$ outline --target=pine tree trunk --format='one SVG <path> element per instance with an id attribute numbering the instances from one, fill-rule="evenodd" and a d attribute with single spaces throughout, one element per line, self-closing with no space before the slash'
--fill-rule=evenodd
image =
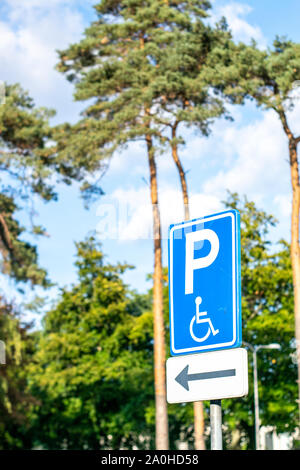
<path id="1" fill-rule="evenodd" d="M 286 115 L 282 107 L 278 111 L 283 128 L 288 138 L 289 146 L 289 159 L 291 175 L 292 195 L 291 235 L 291 245 L 290 249 L 292 268 L 293 281 L 294 303 L 295 332 L 297 364 L 298 370 L 298 411 L 299 415 L 298 420 L 298 435 L 300 432 L 300 245 L 299 234 L 300 212 L 300 189 L 299 170 L 297 150 L 297 145 L 300 141 L 299 137 L 296 139 L 290 129 L 287 120 Z"/>
<path id="2" fill-rule="evenodd" d="M 166 397 L 165 362 L 166 358 L 165 343 L 164 321 L 163 316 L 163 289 L 162 280 L 163 276 L 162 263 L 161 223 L 158 201 L 157 174 L 154 152 L 151 136 L 146 136 L 150 177 L 151 197 L 153 216 L 154 257 L 153 297 L 154 333 L 154 370 L 155 392 L 156 431 L 156 450 L 168 450 L 169 446 L 167 406 Z"/>
<path id="3" fill-rule="evenodd" d="M 194 440 L 195 450 L 205 450 L 204 431 L 204 417 L 203 404 L 201 401 L 193 402 L 194 414 Z M 179 174 L 182 192 L 184 207 L 185 220 L 189 220 L 190 218 L 189 198 L 187 185 L 186 176 L 179 157 L 178 152 L 177 146 L 174 142 L 172 145 L 172 156 L 178 170 Z M 176 138 L 176 126 L 172 126 L 172 139 Z"/>
<path id="4" fill-rule="evenodd" d="M 289 142 L 290 168 L 291 172 L 292 194 L 292 205 L 291 228 L 291 257 L 293 277 L 294 303 L 295 325 L 295 331 L 296 347 L 298 370 L 298 400 L 299 422 L 300 424 L 300 261 L 299 228 L 300 202 L 300 190 L 299 171 L 297 149 L 297 145 L 294 139 L 292 137 Z"/>
<path id="5" fill-rule="evenodd" d="M 182 192 L 184 205 L 184 210 L 185 220 L 189 220 L 190 216 L 189 207 L 189 201 L 187 185 L 185 174 L 178 155 L 177 146 L 178 145 L 174 144 L 172 146 L 172 156 L 175 163 L 177 167 L 179 174 Z"/>
<path id="6" fill-rule="evenodd" d="M 194 438 L 195 450 L 205 450 L 204 428 L 204 417 L 203 402 L 199 401 L 195 402 L 194 403 Z"/>

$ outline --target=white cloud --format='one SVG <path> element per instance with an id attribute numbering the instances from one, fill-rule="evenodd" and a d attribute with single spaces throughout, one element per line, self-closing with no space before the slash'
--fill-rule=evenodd
<path id="1" fill-rule="evenodd" d="M 220 199 L 216 195 L 212 195 L 199 193 L 195 193 L 191 195 L 190 202 L 190 208 L 191 218 L 198 218 L 220 211 L 224 209 Z"/>
<path id="2" fill-rule="evenodd" d="M 37 104 L 57 108 L 59 113 L 58 120 L 76 120 L 79 112 L 83 106 L 79 103 L 72 103 L 73 86 L 68 83 L 64 76 L 57 72 L 54 68 L 57 62 L 57 55 L 56 50 L 66 48 L 70 43 L 78 41 L 82 37 L 84 29 L 90 22 L 93 15 L 92 6 L 96 0 L 48 0 L 47 2 L 39 0 L 2 0 L 1 11 L 5 13 L 0 21 L 0 51 L 1 73 L 0 79 L 11 83 L 18 82 L 35 98 Z M 226 16 L 234 34 L 237 39 L 246 40 L 253 37 L 261 44 L 265 43 L 263 36 L 259 28 L 248 23 L 245 18 L 252 9 L 247 4 L 233 2 L 228 5 L 217 7 L 213 10 L 212 20 L 218 20 L 222 14 Z"/>
<path id="3" fill-rule="evenodd" d="M 152 207 L 150 201 L 150 193 L 147 187 L 143 187 L 137 188 L 133 187 L 128 189 L 117 189 L 111 193 L 109 197 L 104 197 L 98 207 L 96 214 L 100 219 L 97 225 L 97 230 L 99 237 L 109 239 L 118 239 L 124 241 L 142 239 L 150 239 L 152 236 Z M 182 202 L 180 199 L 180 193 L 172 188 L 168 189 L 165 188 L 160 194 L 160 208 L 162 219 L 164 222 L 164 229 L 172 222 L 182 216 L 183 210 L 177 210 Z M 167 207 L 167 215 L 165 213 Z"/>
<path id="4" fill-rule="evenodd" d="M 300 81 L 296 81 L 295 83 L 294 81 L 294 88 L 290 94 L 290 102 L 286 104 L 290 104 L 292 103 L 294 107 L 291 111 L 287 111 L 287 119 L 292 131 L 297 138 L 300 134 Z"/>
<path id="5" fill-rule="evenodd" d="M 223 16 L 225 17 L 228 23 L 229 27 L 232 32 L 233 36 L 236 41 L 240 41 L 248 43 L 253 39 L 255 40 L 260 48 L 266 48 L 267 44 L 267 41 L 259 27 L 251 24 L 246 20 L 247 15 L 254 9 L 249 5 L 244 3 L 232 2 L 228 4 L 221 6 L 216 5 L 211 16 L 211 20 L 215 23 L 217 21 Z"/>
<path id="6" fill-rule="evenodd" d="M 261 118 L 248 125 L 241 127 L 231 127 L 223 130 L 223 141 L 230 149 L 232 153 L 236 157 L 229 169 L 223 168 L 209 181 L 204 186 L 204 191 L 207 193 L 213 192 L 217 194 L 223 193 L 226 188 L 232 191 L 236 191 L 242 194 L 248 194 L 255 199 L 266 197 L 272 198 L 281 191 L 286 191 L 289 175 L 289 170 L 287 161 L 288 153 L 287 142 L 279 121 L 275 113 L 271 111 L 264 113 Z"/>
<path id="7" fill-rule="evenodd" d="M 141 187 L 137 189 L 133 187 L 129 189 L 117 189 L 108 197 L 104 197 L 98 207 L 96 213 L 99 220 L 96 228 L 99 238 L 104 239 L 117 239 L 123 242 L 133 240 L 151 239 L 153 232 L 152 205 L 151 207 L 149 189 Z M 160 191 L 159 196 L 160 211 L 162 227 L 162 238 L 168 239 L 168 229 L 171 224 L 178 223 L 184 220 L 182 195 L 180 190 L 165 186 L 164 189 Z M 221 209 L 221 204 L 218 198 L 214 196 L 197 193 L 192 193 L 190 197 L 190 208 L 191 218 L 200 217 L 217 211 Z"/>
<path id="8" fill-rule="evenodd" d="M 274 111 L 267 111 L 251 120 L 250 124 L 242 125 L 238 121 L 235 126 L 225 125 L 220 133 L 219 123 L 216 125 L 217 129 L 210 138 L 211 154 L 215 155 L 215 145 L 229 149 L 232 157 L 229 165 L 222 163 L 222 152 L 219 156 L 219 170 L 213 172 L 202 187 L 203 195 L 215 198 L 219 201 L 226 200 L 226 191 L 237 192 L 242 198 L 245 194 L 249 200 L 255 202 L 258 208 L 265 210 L 269 214 L 274 215 L 278 221 L 277 226 L 271 230 L 271 240 L 275 242 L 282 238 L 290 240 L 291 190 L 290 175 L 290 170 L 288 158 L 288 142 L 278 118 Z M 298 122 L 291 118 L 290 123 L 292 127 Z M 293 119 L 299 110 L 295 109 Z"/>
<path id="9" fill-rule="evenodd" d="M 289 195 L 285 194 L 280 194 L 275 197 L 274 202 L 277 207 L 276 217 L 279 218 L 290 218 L 291 214 L 292 204 L 292 194 L 290 193 Z"/>
<path id="10" fill-rule="evenodd" d="M 77 114 L 82 105 L 72 103 L 73 88 L 61 74 L 54 69 L 58 61 L 57 49 L 63 49 L 71 43 L 80 39 L 86 25 L 84 15 L 78 8 L 74 8 L 74 1 L 52 0 L 45 2 L 38 0 L 6 0 L 1 6 L 6 12 L 5 20 L 0 21 L 0 51 L 1 73 L 0 79 L 12 83 L 19 82 L 33 97 L 39 106 L 45 106 L 57 108 L 62 113 L 62 117 L 71 117 L 72 113 Z M 77 7 L 84 4 L 82 0 L 75 2 Z"/>
<path id="11" fill-rule="evenodd" d="M 110 161 L 109 166 L 109 176 L 123 176 L 125 172 L 143 177 L 146 173 L 148 176 L 147 167 L 147 158 L 146 147 L 145 143 L 140 141 L 138 142 L 131 142 L 126 149 L 116 152 L 115 153 Z"/>
<path id="12" fill-rule="evenodd" d="M 222 201 L 226 199 L 227 191 L 236 192 L 241 196 L 245 195 L 266 211 L 275 215 L 280 222 L 280 235 L 285 237 L 289 230 L 290 216 L 290 199 L 291 195 L 287 140 L 277 115 L 273 111 L 252 113 L 255 109 L 251 103 L 243 106 L 244 114 L 238 109 L 235 115 L 235 125 L 225 120 L 219 120 L 214 124 L 212 135 L 208 138 L 199 137 L 187 138 L 187 147 L 180 152 L 185 169 L 191 164 L 193 168 L 193 175 L 187 174 L 190 197 L 191 218 L 200 217 L 223 209 Z M 113 191 L 110 197 L 102 198 L 103 203 L 114 206 L 99 206 L 98 217 L 105 216 L 100 221 L 99 228 L 107 218 L 105 211 L 109 207 L 113 214 L 112 230 L 107 230 L 107 237 L 124 240 L 147 239 L 152 236 L 152 216 L 149 189 L 146 185 L 136 187 L 136 175 L 135 171 L 131 186 Z M 163 236 L 167 238 L 167 230 L 169 225 L 183 220 L 182 198 L 178 175 L 170 155 L 164 155 L 158 158 L 159 194 L 163 227 Z M 136 147 L 136 152 L 141 155 L 137 159 L 134 151 L 122 156 L 116 165 L 119 173 L 135 167 L 136 161 L 143 160 L 141 171 L 148 176 L 145 149 Z M 295 107 L 291 121 L 292 126 L 295 122 L 295 117 L 299 110 Z M 247 114 L 252 118 L 247 120 Z"/>
<path id="13" fill-rule="evenodd" d="M 60 9 L 61 10 L 66 8 L 74 10 L 80 8 L 89 7 L 95 4 L 95 0 L 47 0 L 46 2 L 41 0 L 3 0 L 3 5 L 6 9 L 10 20 L 15 21 L 23 21 L 29 17 L 31 18 L 35 18 L 39 15 L 44 16 L 55 9 Z"/>

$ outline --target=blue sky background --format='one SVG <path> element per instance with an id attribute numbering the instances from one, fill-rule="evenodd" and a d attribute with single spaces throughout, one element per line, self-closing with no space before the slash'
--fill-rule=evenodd
<path id="1" fill-rule="evenodd" d="M 59 201 L 45 204 L 36 199 L 35 206 L 37 211 L 36 222 L 46 228 L 51 237 L 34 240 L 38 247 L 40 264 L 48 270 L 50 278 L 61 287 L 76 281 L 76 272 L 74 268 L 75 241 L 83 240 L 88 233 L 97 229 L 107 258 L 111 262 L 127 262 L 137 267 L 125 275 L 126 282 L 141 292 L 151 287 L 145 276 L 152 271 L 153 259 L 153 248 L 149 233 L 151 229 L 151 211 L 149 205 L 148 171 L 145 150 L 142 144 L 133 144 L 126 151 L 115 155 L 101 184 L 106 195 L 88 209 L 84 209 L 77 185 L 59 187 Z M 272 230 L 272 240 L 290 237 L 290 207 L 291 193 L 286 139 L 275 114 L 256 109 L 253 103 L 232 108 L 233 123 L 220 119 L 214 123 L 210 138 L 204 138 L 192 132 L 184 133 L 187 145 L 180 151 L 184 166 L 188 173 L 192 218 L 215 212 L 222 208 L 221 202 L 226 196 L 226 190 L 236 191 L 257 203 L 259 207 L 275 215 L 280 221 L 276 229 Z M 85 104 L 73 102 L 73 88 L 62 75 L 54 70 L 57 59 L 56 49 L 62 49 L 81 38 L 84 30 L 95 16 L 92 8 L 93 0 L 2 0 L 0 7 L 0 79 L 12 83 L 18 82 L 30 93 L 38 106 L 46 106 L 58 110 L 53 123 L 68 121 L 75 123 Z M 284 35 L 296 42 L 300 40 L 299 20 L 300 14 L 300 2 L 296 0 L 279 1 L 275 0 L 236 1 L 214 0 L 210 21 L 214 22 L 225 16 L 236 40 L 247 42 L 254 38 L 261 48 L 270 47 L 276 35 Z M 170 154 L 158 156 L 159 183 L 162 218 L 165 236 L 168 225 L 183 219 L 182 203 L 178 178 Z M 289 117 L 292 130 L 300 133 L 300 107 L 298 104 Z M 13 285 L 8 281 L 3 280 L 2 291 L 15 295 Z M 116 232 L 114 223 L 116 211 L 120 212 L 122 225 Z M 20 212 L 21 223 L 28 224 L 28 216 Z M 164 239 L 164 264 L 167 263 L 167 247 Z M 55 298 L 57 287 L 48 293 L 49 298 Z M 32 299 L 33 293 L 27 292 L 25 300 Z M 107 214 L 110 210 L 110 220 Z"/>

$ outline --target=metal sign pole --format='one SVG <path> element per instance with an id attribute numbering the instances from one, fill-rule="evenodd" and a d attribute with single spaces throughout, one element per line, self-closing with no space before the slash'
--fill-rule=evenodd
<path id="1" fill-rule="evenodd" d="M 211 450 L 222 450 L 222 423 L 221 400 L 248 395 L 248 369 L 247 350 L 240 348 L 242 340 L 240 253 L 240 216 L 238 211 L 232 209 L 176 224 L 170 226 L 168 247 L 170 323 L 170 347 L 171 357 L 166 362 L 167 403 L 184 403 L 210 400 Z M 231 312 L 225 316 L 223 312 Z"/>
<path id="2" fill-rule="evenodd" d="M 222 450 L 222 423 L 221 404 L 221 400 L 210 400 L 210 415 L 211 437 L 211 450 Z"/>

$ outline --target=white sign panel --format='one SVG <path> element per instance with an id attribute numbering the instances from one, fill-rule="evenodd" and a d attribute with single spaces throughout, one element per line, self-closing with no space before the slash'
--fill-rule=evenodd
<path id="1" fill-rule="evenodd" d="M 168 359 L 166 364 L 167 386 L 167 399 L 168 403 L 179 403 L 240 397 L 244 396 L 248 394 L 248 371 L 247 350 L 242 348 L 231 349 L 190 355 L 172 357 Z"/>

